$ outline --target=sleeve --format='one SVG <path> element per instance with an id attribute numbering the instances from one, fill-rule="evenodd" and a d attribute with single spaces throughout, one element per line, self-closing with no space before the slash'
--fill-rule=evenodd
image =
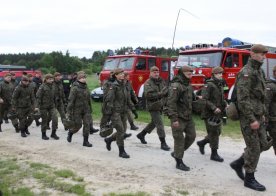
<path id="1" fill-rule="evenodd" d="M 116 87 L 112 85 L 109 88 L 109 89 L 107 93 L 105 101 L 106 103 L 106 112 L 107 114 L 111 114 L 113 110 L 114 101 L 116 92 Z"/>
<path id="2" fill-rule="evenodd" d="M 238 75 L 237 82 L 237 100 L 238 104 L 239 112 L 247 118 L 250 122 L 254 122 L 256 119 L 254 115 L 252 106 L 250 98 L 250 79 L 248 75 L 249 74 L 245 74 L 242 72 Z"/>
<path id="3" fill-rule="evenodd" d="M 17 101 L 20 94 L 20 88 L 17 86 L 14 91 L 12 97 L 12 102 L 11 100 L 12 105 L 12 108 L 16 108 L 17 104 Z"/>
<path id="4" fill-rule="evenodd" d="M 157 91 L 153 88 L 149 82 L 146 82 L 145 85 L 145 91 L 144 89 L 145 97 L 148 101 L 149 100 L 159 99 L 161 95 L 161 93 Z"/>
<path id="5" fill-rule="evenodd" d="M 272 101 L 273 95 L 274 94 L 273 91 L 272 86 L 269 85 L 271 84 L 267 84 L 266 89 L 265 104 L 266 109 L 265 112 L 266 110 L 265 114 L 266 118 L 269 118 L 269 108 Z"/>
<path id="6" fill-rule="evenodd" d="M 72 87 L 69 95 L 68 101 L 67 110 L 69 114 L 73 112 L 74 102 L 75 104 L 77 90 L 76 87 Z"/>
<path id="7" fill-rule="evenodd" d="M 178 119 L 177 102 L 179 98 L 179 90 L 176 84 L 172 83 L 170 87 L 169 88 L 169 93 L 167 102 L 168 112 L 168 116 L 171 120 L 173 122 L 177 121 Z"/>

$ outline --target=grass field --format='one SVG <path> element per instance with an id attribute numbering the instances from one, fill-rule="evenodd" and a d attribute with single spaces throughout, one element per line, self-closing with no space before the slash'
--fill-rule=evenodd
<path id="1" fill-rule="evenodd" d="M 239 137 L 241 136 L 240 127 L 239 121 L 235 121 L 227 120 L 227 124 L 222 128 L 222 135 L 233 137 Z M 95 100 L 92 104 L 93 110 L 93 118 L 96 120 L 100 120 L 101 116 L 102 116 L 101 111 L 101 102 L 95 102 Z M 200 132 L 205 132 L 205 125 L 203 120 L 201 120 L 200 116 L 195 114 L 193 117 L 196 126 L 196 130 Z M 97 77 L 96 75 L 92 75 L 87 78 L 87 81 L 89 89 L 92 90 L 100 85 Z M 146 111 L 139 110 L 138 113 L 139 118 L 135 120 L 137 121 L 147 123 L 150 121 L 150 116 L 148 112 Z M 170 121 L 165 115 L 163 118 L 165 126 L 170 126 Z"/>

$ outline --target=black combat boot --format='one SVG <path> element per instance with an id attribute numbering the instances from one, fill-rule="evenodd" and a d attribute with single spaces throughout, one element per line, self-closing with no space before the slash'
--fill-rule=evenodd
<path id="1" fill-rule="evenodd" d="M 243 166 L 244 164 L 244 158 L 241 156 L 240 158 L 230 163 L 231 168 L 234 170 L 235 170 L 236 173 L 241 180 L 244 180 Z"/>
<path id="2" fill-rule="evenodd" d="M 42 132 L 42 139 L 45 140 L 49 140 L 49 138 L 46 134 L 46 132 Z"/>
<path id="3" fill-rule="evenodd" d="M 90 134 L 91 134 L 95 133 L 99 131 L 99 129 L 96 129 L 92 126 L 90 126 Z"/>
<path id="4" fill-rule="evenodd" d="M 129 125 L 130 123 L 130 129 L 133 130 L 138 130 L 140 128 L 136 126 L 135 127 L 134 122 L 130 122 Z"/>
<path id="5" fill-rule="evenodd" d="M 197 142 L 198 147 L 199 145 L 199 150 L 202 155 L 206 154 L 205 153 L 205 152 L 204 148 L 207 143 L 209 143 L 207 139 L 205 137 L 204 139 Z"/>
<path id="6" fill-rule="evenodd" d="M 9 122 L 9 120 L 8 119 L 4 119 L 5 123 L 8 124 Z"/>
<path id="7" fill-rule="evenodd" d="M 124 133 L 124 139 L 125 139 L 132 136 L 132 134 L 130 133 Z"/>
<path id="8" fill-rule="evenodd" d="M 21 130 L 21 137 L 27 137 L 26 132 L 25 134 L 25 130 Z"/>
<path id="9" fill-rule="evenodd" d="M 105 141 L 107 150 L 110 151 L 111 149 L 111 143 L 116 140 L 112 138 L 114 137 L 108 137 L 110 138 L 105 138 L 104 141 Z"/>
<path id="10" fill-rule="evenodd" d="M 276 154 L 276 145 L 274 145 L 273 147 L 274 151 L 275 156 Z"/>
<path id="11" fill-rule="evenodd" d="M 72 140 L 73 133 L 69 130 L 68 132 L 67 141 L 70 143 Z"/>
<path id="12" fill-rule="evenodd" d="M 170 149 L 170 148 L 166 143 L 165 138 L 163 138 L 159 137 L 161 144 L 161 149 L 167 151 L 171 150 Z"/>
<path id="13" fill-rule="evenodd" d="M 56 134 L 56 130 L 52 130 L 51 137 L 52 138 L 56 140 L 59 140 L 59 138 Z"/>
<path id="14" fill-rule="evenodd" d="M 218 149 L 212 149 L 212 153 L 211 154 L 210 159 L 218 162 L 222 162 L 225 160 L 223 158 L 218 155 L 217 150 Z"/>
<path id="15" fill-rule="evenodd" d="M 1 121 L 0 126 L 0 132 L 2 132 L 2 126 L 1 128 L 2 123 Z"/>
<path id="16" fill-rule="evenodd" d="M 16 133 L 19 133 L 20 131 L 18 124 L 14 125 Z"/>
<path id="17" fill-rule="evenodd" d="M 83 145 L 84 146 L 88 147 L 92 147 L 92 145 L 93 144 L 89 143 L 88 138 L 88 136 L 84 136 Z"/>
<path id="18" fill-rule="evenodd" d="M 25 133 L 28 135 L 30 135 L 30 133 L 27 126 L 26 128 L 25 126 Z"/>
<path id="19" fill-rule="evenodd" d="M 183 171 L 190 171 L 190 168 L 186 165 L 184 164 L 182 159 L 179 159 L 174 156 L 174 152 L 172 152 L 171 155 L 175 160 L 176 162 L 176 168 Z"/>
<path id="20" fill-rule="evenodd" d="M 137 133 L 137 138 L 140 139 L 141 143 L 143 144 L 147 144 L 146 140 L 145 139 L 145 135 L 148 133 L 144 130 L 142 131 L 138 134 Z"/>
<path id="21" fill-rule="evenodd" d="M 264 191 L 266 190 L 265 186 L 261 184 L 255 179 L 254 174 L 255 173 L 247 173 L 246 171 L 244 182 L 244 186 L 254 190 L 260 191 Z"/>
<path id="22" fill-rule="evenodd" d="M 126 158 L 130 158 L 130 156 L 125 152 L 124 147 L 125 146 L 120 146 L 118 147 L 119 149 L 119 157 Z"/>

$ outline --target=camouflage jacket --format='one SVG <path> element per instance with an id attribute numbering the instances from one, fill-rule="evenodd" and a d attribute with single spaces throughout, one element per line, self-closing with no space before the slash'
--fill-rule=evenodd
<path id="1" fill-rule="evenodd" d="M 37 107 L 40 109 L 47 109 L 54 108 L 55 106 L 55 101 L 54 88 L 53 84 L 51 84 L 43 83 L 39 88 L 36 94 L 37 100 Z"/>
<path id="2" fill-rule="evenodd" d="M 71 115 L 76 112 L 86 113 L 87 112 L 91 113 L 92 111 L 91 104 L 90 93 L 88 89 L 87 84 L 79 82 L 80 81 L 76 81 L 72 84 L 68 100 L 67 110 L 70 115 L 71 113 Z"/>
<path id="3" fill-rule="evenodd" d="M 146 100 L 147 109 L 150 111 L 162 111 L 163 109 L 163 107 L 166 101 L 167 93 L 162 93 L 163 90 L 163 92 L 167 91 L 168 93 L 168 88 L 165 81 L 160 77 L 157 80 L 151 77 L 145 82 L 144 89 L 144 93 Z"/>
<path id="4" fill-rule="evenodd" d="M 55 101 L 56 107 L 59 107 L 63 105 L 66 101 L 64 92 L 63 87 L 63 85 L 61 81 L 54 81 L 53 83 L 54 89 Z"/>
<path id="5" fill-rule="evenodd" d="M 11 79 L 10 85 L 11 83 L 13 90 L 13 92 L 18 84 L 19 84 L 18 81 L 14 80 L 16 79 Z"/>
<path id="6" fill-rule="evenodd" d="M 130 92 L 130 96 L 131 100 L 134 104 L 137 104 L 138 103 L 138 99 L 133 89 L 132 84 L 128 81 L 126 81 L 126 87 L 129 92 Z"/>
<path id="7" fill-rule="evenodd" d="M 265 100 L 266 105 L 266 109 L 267 113 L 266 117 L 271 121 L 276 121 L 276 79 L 274 78 L 272 78 L 266 82 L 266 102 Z"/>
<path id="8" fill-rule="evenodd" d="M 206 119 L 212 116 L 214 116 L 214 112 L 216 108 L 219 108 L 222 112 L 219 114 L 222 115 L 224 110 L 227 105 L 227 103 L 224 98 L 224 84 L 222 80 L 219 80 L 215 78 L 213 78 L 209 80 L 208 79 L 206 84 L 203 88 L 202 91 L 202 98 L 206 104 L 205 105 L 204 109 L 202 110 L 201 117 L 204 119 Z"/>
<path id="9" fill-rule="evenodd" d="M 0 84 L 0 98 L 2 98 L 4 102 L 3 103 L 3 104 L 7 104 L 10 105 L 11 103 L 12 95 L 14 88 L 13 90 L 13 85 L 10 83 L 9 83 L 4 80 L 4 82 L 3 80 Z"/>
<path id="10" fill-rule="evenodd" d="M 105 99 L 108 91 L 112 85 L 112 83 L 116 80 L 113 78 L 109 78 L 109 79 L 105 81 L 102 87 L 103 91 L 103 101 Z"/>
<path id="11" fill-rule="evenodd" d="M 118 113 L 126 113 L 130 108 L 131 110 L 135 109 L 133 104 L 131 100 L 130 99 L 130 94 L 126 87 L 124 82 L 122 80 L 122 82 L 115 80 L 110 87 L 107 93 L 106 99 L 105 100 L 106 104 L 105 113 L 107 114 L 111 114 L 115 112 Z"/>
<path id="12" fill-rule="evenodd" d="M 168 111 L 167 113 L 172 122 L 178 121 L 179 118 L 186 120 L 191 120 L 192 118 L 192 102 L 194 98 L 193 89 L 191 85 L 190 84 L 190 80 L 187 78 L 181 73 L 177 75 L 176 75 L 171 82 L 171 84 L 169 90 L 169 94 L 167 104 Z"/>
<path id="13" fill-rule="evenodd" d="M 32 88 L 28 85 L 29 86 L 25 86 L 20 82 L 15 89 L 12 98 L 12 107 L 15 108 L 27 108 L 31 107 L 34 108 L 36 104 L 36 102 L 34 94 Z"/>
<path id="14" fill-rule="evenodd" d="M 263 71 L 261 68 L 262 63 L 259 62 L 250 58 L 249 59 L 247 65 L 244 66 L 238 74 L 236 81 L 237 93 L 237 102 L 239 113 L 247 118 L 251 122 L 253 122 L 265 114 L 265 76 Z"/>

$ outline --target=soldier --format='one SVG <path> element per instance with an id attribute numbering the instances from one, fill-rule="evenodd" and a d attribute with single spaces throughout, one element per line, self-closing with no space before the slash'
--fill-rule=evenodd
<path id="1" fill-rule="evenodd" d="M 255 179 L 254 175 L 259 160 L 260 154 L 263 150 L 262 139 L 266 132 L 264 123 L 265 107 L 265 78 L 264 73 L 261 68 L 265 58 L 265 56 L 268 51 L 266 47 L 260 44 L 256 44 L 251 47 L 250 57 L 247 63 L 241 70 L 238 74 L 236 79 L 237 95 L 237 104 L 239 113 L 241 130 L 245 141 L 246 147 L 242 156 L 238 159 L 230 164 L 231 168 L 235 170 L 237 174 L 244 182 L 244 186 L 258 191 L 264 191 L 267 189 Z M 242 168 L 244 168 L 246 173 L 244 177 L 244 174 Z"/>
<path id="2" fill-rule="evenodd" d="M 176 160 L 176 168 L 184 171 L 188 171 L 191 169 L 183 163 L 184 152 L 191 146 L 194 141 L 196 136 L 195 127 L 194 123 L 192 119 L 192 103 L 194 95 L 192 86 L 190 84 L 190 80 L 192 76 L 193 71 L 191 67 L 187 66 L 183 66 L 183 67 L 179 69 L 178 73 L 173 79 L 170 86 L 168 99 L 167 103 L 168 111 L 168 116 L 171 121 L 172 132 L 174 140 L 174 152 L 171 153 L 172 157 Z M 184 134 L 185 132 L 185 138 L 183 134 Z"/>
<path id="3" fill-rule="evenodd" d="M 276 66 L 274 66 L 273 69 L 273 75 L 267 82 L 266 87 L 267 91 L 266 98 L 266 103 L 267 113 L 266 120 L 268 123 L 267 127 L 267 131 L 268 131 L 273 140 L 273 146 L 275 156 L 276 154 Z"/>
<path id="4" fill-rule="evenodd" d="M 14 86 L 10 83 L 11 79 L 11 75 L 12 74 L 9 73 L 5 74 L 4 79 L 0 84 L 0 132 L 2 131 L 1 124 L 2 126 L 4 114 L 8 114 L 8 113 L 12 112 L 11 102 L 12 96 L 14 90 Z M 20 132 L 19 131 L 18 123 L 16 118 L 14 118 L 11 120 L 13 125 L 15 128 L 16 132 Z"/>
<path id="5" fill-rule="evenodd" d="M 133 89 L 132 85 L 129 80 L 129 75 L 126 71 L 125 74 L 125 80 L 126 86 L 130 93 L 131 98 L 131 102 L 132 101 L 134 105 L 138 104 L 138 99 Z M 132 115 L 133 115 L 132 111 L 129 109 L 127 113 L 127 118 L 130 125 L 130 129 L 132 130 L 136 130 L 140 128 L 138 127 L 134 124 L 134 120 Z M 133 114 L 135 115 L 135 120 L 137 117 L 137 115 Z"/>
<path id="6" fill-rule="evenodd" d="M 33 77 L 33 82 L 35 83 L 34 94 L 36 98 L 36 94 L 39 88 L 42 83 L 42 81 L 41 77 L 40 72 L 36 71 L 35 73 L 35 77 Z M 36 126 L 40 126 L 41 122 L 40 123 L 39 119 L 35 119 L 36 125 Z"/>
<path id="7" fill-rule="evenodd" d="M 42 121 L 41 125 L 42 139 L 45 140 L 49 140 L 49 138 L 46 134 L 48 124 L 51 120 L 55 119 L 57 114 L 56 113 L 55 100 L 55 96 L 54 92 L 55 92 L 53 84 L 54 80 L 54 78 L 52 74 L 46 74 L 44 79 L 44 83 L 40 86 L 36 94 L 38 107 L 40 110 Z M 56 140 L 60 139 L 59 138 L 56 134 L 56 128 L 57 128 L 52 122 L 52 130 L 51 137 Z"/>
<path id="8" fill-rule="evenodd" d="M 55 72 L 54 75 L 54 80 L 53 85 L 54 89 L 55 105 L 57 110 L 56 113 L 58 112 L 60 115 L 62 123 L 63 123 L 65 118 L 66 118 L 64 109 L 64 105 L 66 101 L 65 95 L 64 93 L 63 86 L 61 80 L 62 80 L 62 76 L 59 72 Z M 54 130 L 57 130 L 58 126 L 58 117 L 56 114 L 54 119 L 53 117 L 52 125 Z"/>
<path id="9" fill-rule="evenodd" d="M 83 135 L 84 139 L 83 142 L 83 146 L 90 147 L 92 147 L 92 144 L 88 142 L 91 119 L 91 114 L 92 110 L 91 105 L 90 93 L 87 87 L 86 80 L 86 76 L 85 72 L 81 71 L 80 70 L 77 74 L 77 80 L 72 86 L 70 92 L 67 109 L 68 118 L 72 121 L 74 122 L 72 127 L 69 128 L 67 140 L 67 141 L 71 143 L 73 134 L 79 131 L 83 124 Z"/>
<path id="10" fill-rule="evenodd" d="M 166 151 L 170 151 L 170 147 L 166 144 L 164 127 L 161 112 L 162 114 L 163 107 L 165 102 L 165 98 L 168 94 L 168 88 L 165 82 L 159 75 L 159 68 L 155 66 L 153 66 L 150 70 L 150 78 L 145 82 L 144 89 L 144 93 L 146 100 L 148 112 L 149 110 L 151 117 L 151 121 L 138 135 L 137 133 L 137 138 L 140 139 L 141 143 L 143 144 L 147 144 L 146 139 L 145 141 L 145 136 L 148 132 L 149 135 L 156 126 L 157 129 L 157 133 L 159 137 L 161 144 L 161 149 Z"/>
<path id="11" fill-rule="evenodd" d="M 29 86 L 29 78 L 25 76 L 22 76 L 21 81 L 14 91 L 12 98 L 12 111 L 17 112 L 19 123 L 19 127 L 21 131 L 21 137 L 25 137 L 30 134 L 28 130 L 28 128 L 31 124 L 33 120 L 33 119 L 32 115 L 34 111 L 38 111 L 38 108 L 34 107 L 36 106 L 36 102 L 33 91 Z"/>
<path id="12" fill-rule="evenodd" d="M 205 144 L 210 143 L 210 147 L 212 151 L 210 159 L 215 161 L 222 162 L 225 160 L 218 155 L 217 151 L 219 143 L 219 137 L 221 133 L 222 120 L 223 116 L 227 103 L 224 98 L 224 83 L 222 79 L 222 75 L 224 70 L 220 67 L 216 67 L 212 69 L 212 78 L 209 80 L 207 80 L 207 83 L 202 91 L 202 97 L 206 103 L 204 109 L 201 114 L 202 119 L 204 119 L 207 132 L 207 136 L 202 140 L 197 142 L 201 154 L 205 154 L 204 149 Z"/>
<path id="13" fill-rule="evenodd" d="M 126 138 L 125 131 L 126 133 L 127 121 L 127 112 L 129 108 L 135 113 L 135 108 L 133 104 L 130 99 L 130 95 L 129 92 L 126 87 L 124 80 L 124 71 L 121 69 L 116 69 L 115 68 L 114 73 L 115 80 L 109 88 L 109 89 L 105 98 L 105 114 L 110 115 L 111 115 L 111 118 L 112 126 L 118 131 L 108 138 L 104 138 L 107 145 L 107 149 L 110 150 L 111 148 L 111 142 L 116 140 L 119 150 L 119 157 L 125 158 L 129 158 L 130 156 L 125 152 L 124 145 L 124 139 Z"/>

